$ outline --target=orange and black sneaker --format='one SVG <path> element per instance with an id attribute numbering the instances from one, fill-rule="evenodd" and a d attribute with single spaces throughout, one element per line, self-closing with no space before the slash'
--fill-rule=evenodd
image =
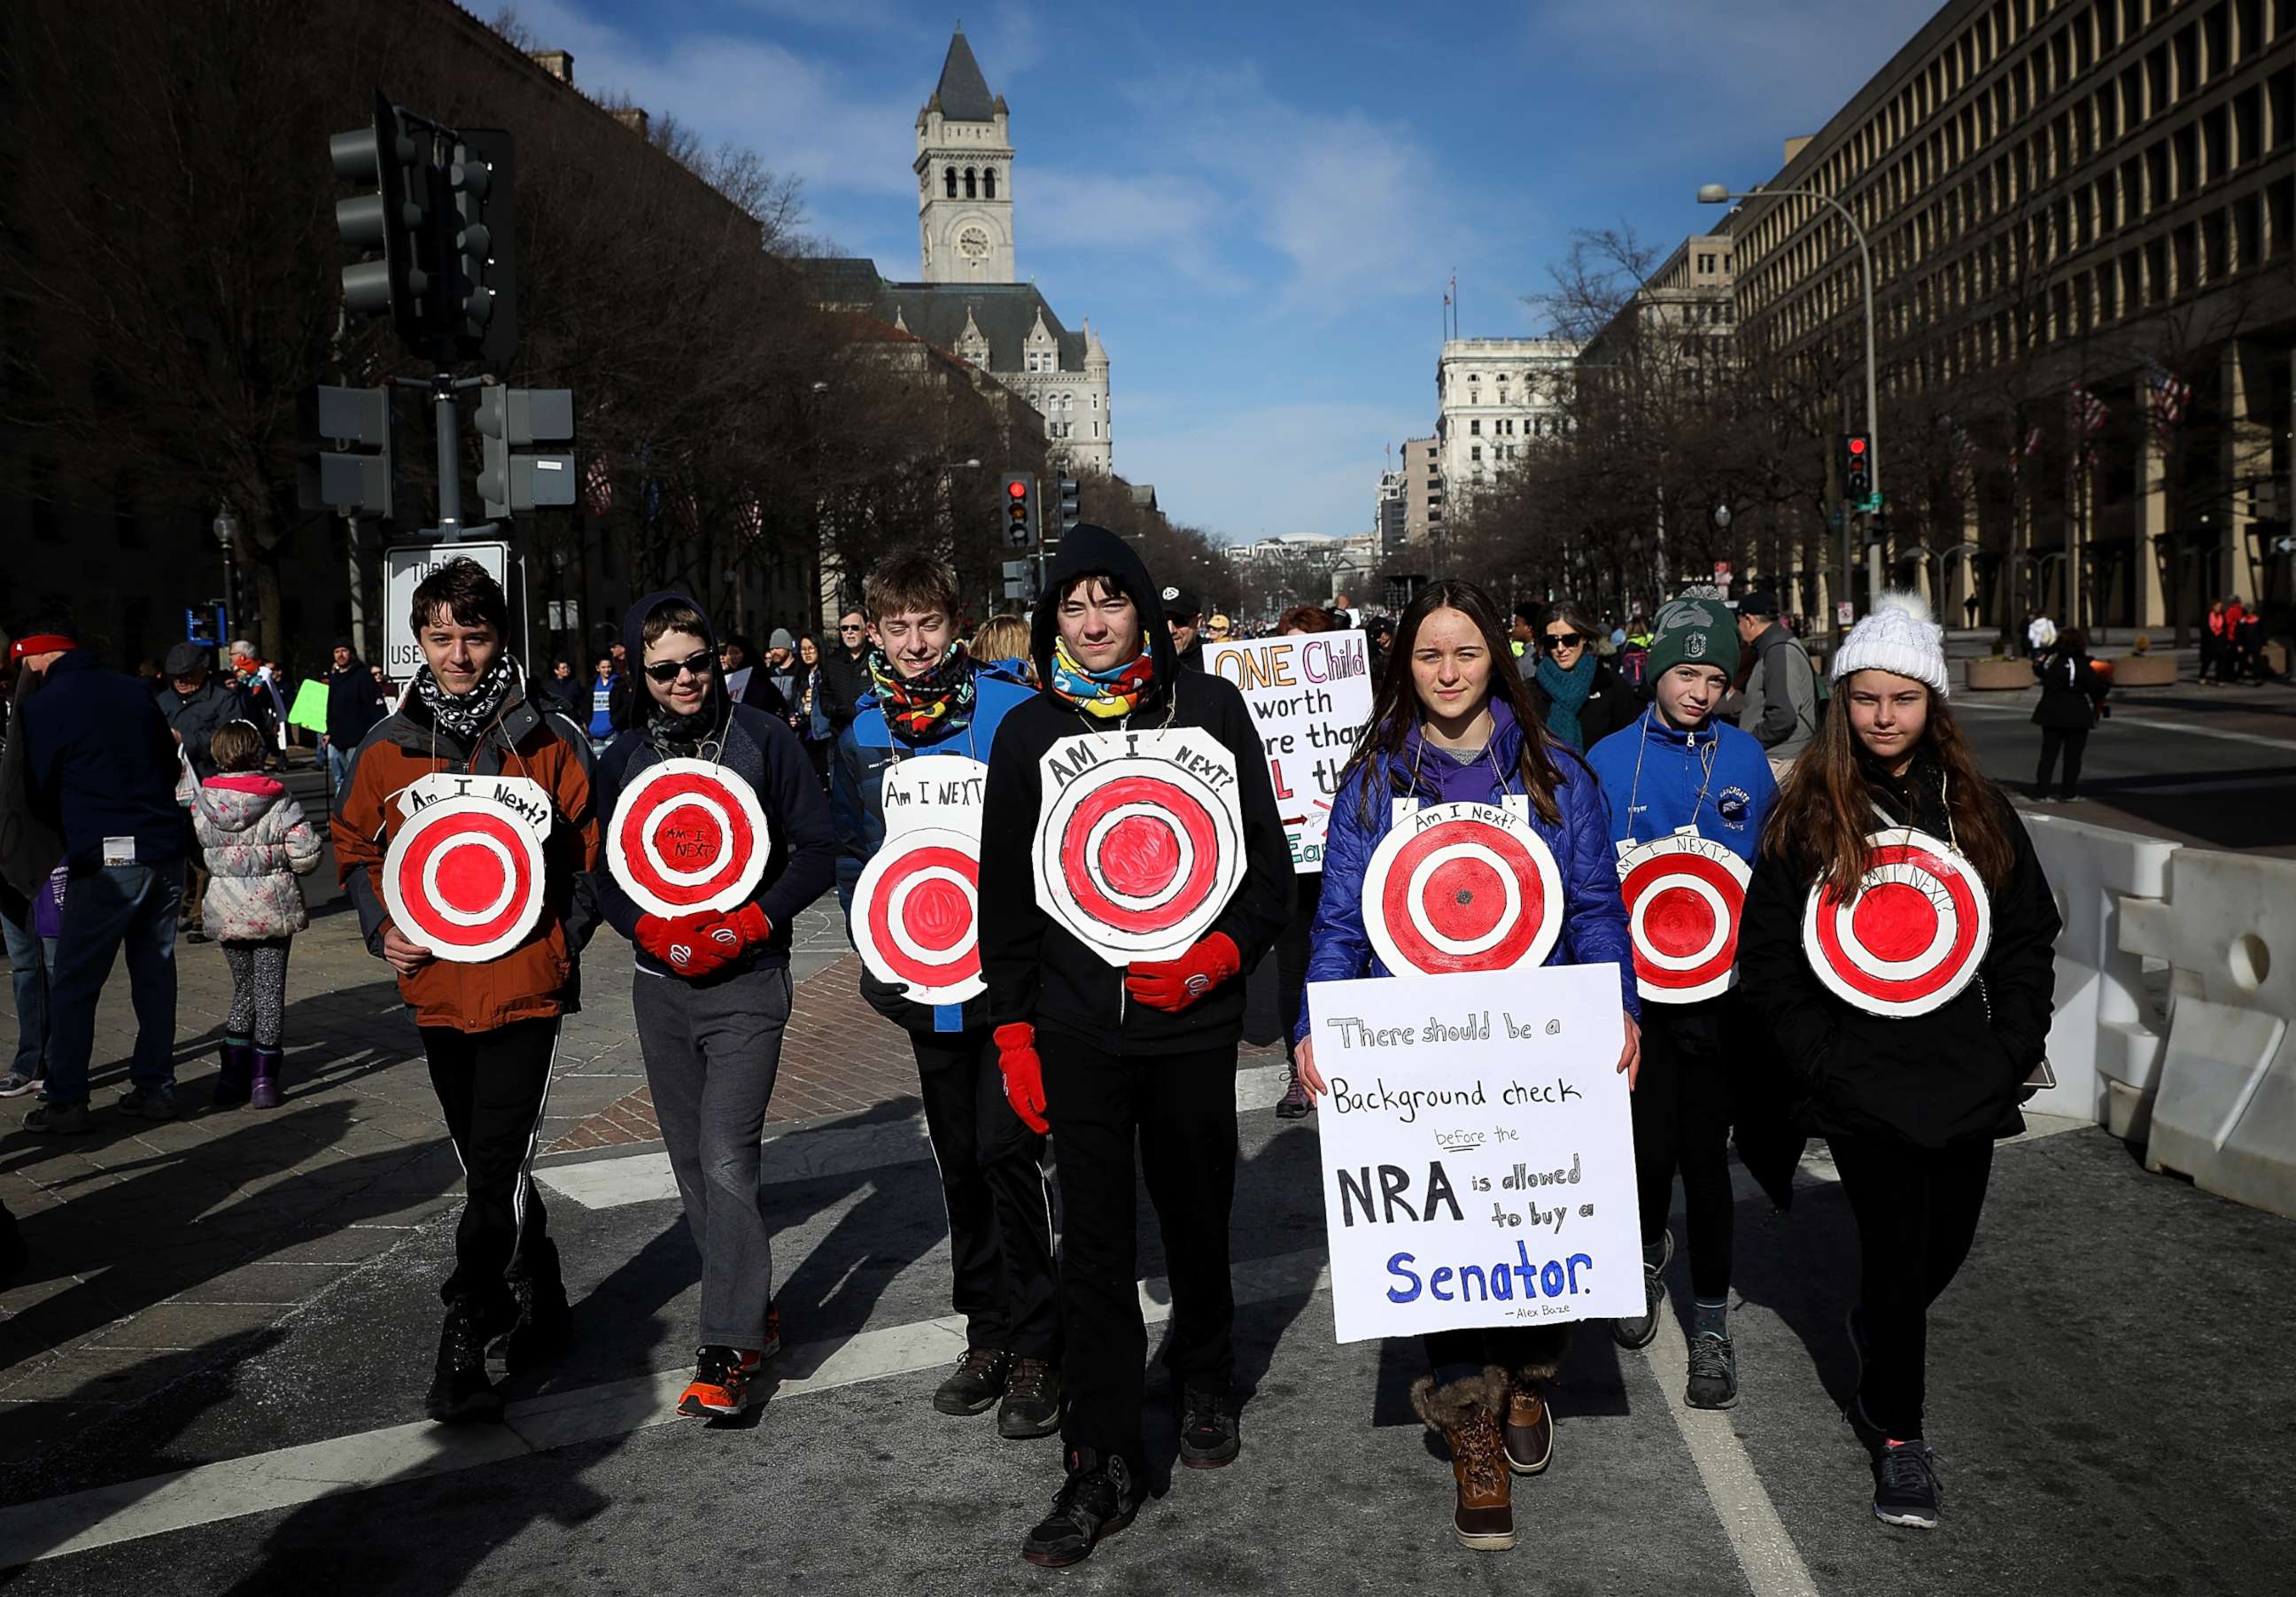
<path id="1" fill-rule="evenodd" d="M 750 1383 L 764 1362 L 759 1352 L 715 1345 L 699 1347 L 696 1374 L 680 1398 L 676 1412 L 683 1416 L 704 1418 L 739 1415 L 750 1405 Z"/>

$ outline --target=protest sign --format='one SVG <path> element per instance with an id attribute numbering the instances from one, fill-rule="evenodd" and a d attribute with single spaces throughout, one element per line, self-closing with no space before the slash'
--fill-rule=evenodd
<path id="1" fill-rule="evenodd" d="M 967 756 L 910 758 L 886 770 L 881 779 L 881 807 L 887 835 L 856 884 L 849 922 L 856 949 L 877 980 L 902 987 L 912 1002 L 934 1005 L 959 1003 L 985 991 L 979 951 L 979 860 L 987 766 Z"/>
<path id="2" fill-rule="evenodd" d="M 288 717 L 289 724 L 323 734 L 326 732 L 326 719 L 329 692 L 327 684 L 324 679 L 315 678 L 304 681 L 299 686 Z"/>
<path id="3" fill-rule="evenodd" d="M 1352 754 L 1370 716 L 1372 699 L 1366 635 L 1359 631 L 1337 631 L 1206 644 L 1206 668 L 1234 682 L 1242 691 L 1265 749 L 1297 872 L 1320 872 L 1330 808 L 1336 794 L 1340 773 Z"/>
<path id="4" fill-rule="evenodd" d="M 1624 1037 L 1619 968 L 1603 964 L 1309 984 L 1315 1064 L 1331 1087 L 1318 1115 L 1336 1333 L 1341 1342 L 1477 1326 L 1512 1326 L 1639 1314 L 1644 1307 L 1640 1233 L 1628 1081 L 1616 1069 Z"/>

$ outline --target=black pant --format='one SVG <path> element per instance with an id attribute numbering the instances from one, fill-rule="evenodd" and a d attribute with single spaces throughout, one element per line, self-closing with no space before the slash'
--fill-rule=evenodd
<path id="1" fill-rule="evenodd" d="M 1310 934 L 1320 904 L 1323 877 L 1319 872 L 1295 876 L 1296 896 L 1292 913 L 1275 943 L 1279 987 L 1279 1011 L 1283 1029 L 1283 1044 L 1288 1058 L 1293 1051 L 1292 1037 L 1302 1010 L 1306 973 L 1310 948 Z"/>
<path id="2" fill-rule="evenodd" d="M 1036 1358 L 1054 1358 L 1059 1351 L 1059 1313 L 1049 1183 L 1043 1167 L 1045 1141 L 1020 1121 L 1004 1095 L 996 1045 L 988 1028 L 959 1033 L 911 1033 L 931 1142 L 939 1167 L 950 1231 L 955 1308 L 967 1319 L 967 1344 Z"/>
<path id="3" fill-rule="evenodd" d="M 1636 1087 L 1630 1098 L 1643 1242 L 1656 1243 L 1666 1232 L 1676 1173 L 1682 1175 L 1692 1285 L 1695 1296 L 1711 1302 L 1726 1297 L 1732 1269 L 1734 1202 L 1728 1168 L 1728 1139 L 1733 1113 L 1725 1053 L 1726 1037 L 1734 1041 L 1734 994 L 1689 1005 L 1645 1004 L 1643 1011 L 1642 1055 Z"/>
<path id="4" fill-rule="evenodd" d="M 2063 782 L 2060 791 L 2062 798 L 2070 798 L 2077 793 L 2086 743 L 2090 729 L 2044 727 L 2035 795 L 2045 798 L 2062 748 L 2064 761 Z"/>
<path id="5" fill-rule="evenodd" d="M 1993 1151 L 1990 1140 L 1938 1151 L 1872 1138 L 1833 1137 L 1828 1143 L 1858 1229 L 1861 1252 L 1860 1293 L 1867 1347 L 1859 1393 L 1867 1418 L 1891 1440 L 1922 1437 L 1925 1382 L 1926 1311 L 1950 1282 L 1971 1249 L 1985 1195 Z"/>
<path id="6" fill-rule="evenodd" d="M 1143 1412 L 1146 1339 L 1137 1291 L 1134 1144 L 1160 1222 L 1173 1309 L 1164 1364 L 1187 1385 L 1223 1387 L 1232 1379 L 1234 1303 L 1229 1229 L 1236 1169 L 1235 1044 L 1190 1053 L 1113 1056 L 1070 1036 L 1039 1028 L 1038 1042 L 1055 1148 L 1063 1227 L 1060 1293 L 1064 1343 L 1065 1443 L 1144 1467 Z"/>
<path id="7" fill-rule="evenodd" d="M 558 1018 L 516 1021 L 480 1034 L 429 1026 L 421 1028 L 432 1083 L 466 1177 L 466 1201 L 456 1231 L 455 1268 L 440 1290 L 443 1301 L 465 1303 L 482 1324 L 504 1326 L 516 1316 L 507 1279 L 514 1261 L 535 1257 L 546 1234 L 546 1214 L 530 1175 L 558 1038 Z"/>

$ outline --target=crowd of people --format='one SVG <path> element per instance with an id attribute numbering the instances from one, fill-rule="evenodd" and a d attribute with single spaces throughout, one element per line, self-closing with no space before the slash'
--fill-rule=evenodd
<path id="1" fill-rule="evenodd" d="M 1940 1489 L 1923 1418 L 1926 1314 L 1972 1245 L 1995 1139 L 2013 1133 L 2048 1031 L 2055 909 L 2015 811 L 1979 772 L 1952 714 L 1941 633 L 1917 601 L 1894 596 L 1857 627 L 1821 675 L 1768 594 L 1694 590 L 1607 630 L 1574 602 L 1502 610 L 1474 583 L 1442 579 L 1371 624 L 1374 708 L 1339 782 L 1321 873 L 1296 874 L 1258 733 L 1237 687 L 1202 667 L 1202 644 L 1239 628 L 1152 574 L 1122 538 L 1088 525 L 1065 536 L 1033 615 L 987 622 L 964 643 L 955 576 L 921 551 L 882 561 L 827 649 L 777 627 L 759 651 L 676 591 L 641 598 L 585 682 L 565 660 L 532 684 L 508 651 L 508 602 L 474 562 L 449 561 L 422 582 L 406 620 L 423 662 L 392 706 L 346 646 L 329 676 L 332 847 L 366 946 L 394 974 L 466 1179 L 427 1412 L 442 1423 L 499 1415 L 488 1348 L 518 1371 L 556 1358 L 570 1330 L 562 1266 L 530 1168 L 563 1020 L 622 940 L 647 1080 L 702 1270 L 685 1415 L 740 1414 L 782 1340 L 759 1144 L 793 996 L 789 961 L 793 919 L 834 885 L 845 905 L 886 837 L 885 784 L 910 759 L 965 758 L 986 768 L 980 872 L 981 993 L 944 1004 L 865 976 L 866 1001 L 910 1036 L 951 1235 L 951 1294 L 968 1346 L 931 1400 L 945 1416 L 987 1415 L 1003 1437 L 1062 1437 L 1061 1483 L 1019 1549 L 1035 1565 L 1072 1565 L 1134 1519 L 1147 1494 L 1145 1336 L 1136 1281 L 1136 1176 L 1144 1176 L 1170 1278 L 1169 1372 L 1183 1467 L 1223 1468 L 1242 1454 L 1229 1253 L 1245 973 L 1275 952 L 1292 1074 L 1278 1115 L 1303 1118 L 1324 1092 L 1303 993 L 1308 983 L 1389 975 L 1365 930 L 1365 867 L 1403 804 L 1518 801 L 1562 872 L 1565 913 L 1549 963 L 1616 966 L 1639 1187 L 1644 1308 L 1606 1329 L 1625 1347 L 1648 1347 L 1664 1311 L 1674 1181 L 1682 1181 L 1692 1295 L 1685 1400 L 1712 1409 L 1741 1400 L 1740 1347 L 1730 1325 L 1732 1135 L 1829 1141 L 1863 1249 L 1846 1330 L 1861 1365 L 1853 1416 L 1874 1448 L 1874 1513 L 1890 1524 L 1935 1526 Z M 125 949 L 138 1027 L 123 1113 L 173 1114 L 174 930 L 192 913 L 224 946 L 234 985 L 214 1096 L 219 1107 L 278 1101 L 283 974 L 318 837 L 263 763 L 266 743 L 186 656 L 170 655 L 162 693 L 101 668 L 62 612 L 28 618 L 10 649 L 22 680 L 0 766 L 0 802 L 23 816 L 0 860 L 20 1024 L 29 1013 L 18 947 L 44 975 L 45 1093 L 29 1130 L 85 1130 L 95 997 Z M 1046 751 L 1081 734 L 1154 730 L 1210 740 L 1234 760 L 1242 821 L 1235 885 L 1201 936 L 1177 957 L 1116 962 L 1039 902 L 1033 833 Z M 1993 936 L 1969 990 L 1914 1020 L 1862 1011 L 1813 972 L 1800 931 L 1812 892 L 1853 893 L 1868 869 L 1876 820 L 1948 839 L 1988 898 Z M 397 921 L 381 875 L 393 842 L 439 782 L 473 775 L 528 784 L 543 833 L 541 906 L 531 930 L 491 959 L 447 958 Z M 1548 1324 L 1426 1336 L 1411 1401 L 1452 1457 L 1456 1536 L 1478 1549 L 1513 1544 L 1513 1482 L 1550 1467 L 1556 1422 L 1550 1387 L 1572 1328 Z M 621 808 L 652 765 L 704 759 L 754 797 L 771 843 L 755 889 L 734 909 L 663 915 L 636 900 L 601 855 Z M 1690 829 L 1750 867 L 1735 988 L 1692 1004 L 1642 1002 L 1617 868 L 1621 851 Z M 1328 631 L 1346 618 L 1304 605 L 1276 619 L 1281 634 Z"/>

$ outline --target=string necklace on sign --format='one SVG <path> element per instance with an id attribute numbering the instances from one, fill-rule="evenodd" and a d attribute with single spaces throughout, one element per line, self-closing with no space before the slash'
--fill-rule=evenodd
<path id="1" fill-rule="evenodd" d="M 1958 854 L 1958 842 L 1951 809 L 1950 796 L 1950 773 L 1940 769 L 1940 809 L 1945 817 L 1948 844 Z M 1901 823 L 1894 819 L 1875 801 L 1873 806 L 1875 815 L 1886 829 L 1912 829 L 1912 819 Z"/>
<path id="2" fill-rule="evenodd" d="M 1496 728 L 1494 723 L 1493 734 L 1477 753 L 1463 763 L 1463 768 L 1471 768 L 1477 760 L 1488 758 L 1497 790 L 1496 800 L 1502 800 L 1512 795 L 1504 768 L 1500 766 L 1496 755 Z M 1419 727 L 1420 736 L 1414 743 L 1412 766 L 1409 781 L 1409 793 L 1415 800 L 1420 791 L 1420 778 L 1425 749 L 1429 741 L 1423 715 Z"/>
<path id="3" fill-rule="evenodd" d="M 1637 744 L 1637 754 L 1628 812 L 1629 841 L 1634 839 L 1635 818 L 1638 813 L 1639 779 L 1652 719 L 1659 714 L 1654 705 L 1644 712 L 1644 721 Z M 1701 758 L 1702 771 L 1702 785 L 1694 803 L 1691 821 L 1694 828 L 1709 790 L 1719 741 L 1718 732 L 1709 742 Z M 1693 750 L 1698 747 L 1694 732 L 1685 734 Z"/>

